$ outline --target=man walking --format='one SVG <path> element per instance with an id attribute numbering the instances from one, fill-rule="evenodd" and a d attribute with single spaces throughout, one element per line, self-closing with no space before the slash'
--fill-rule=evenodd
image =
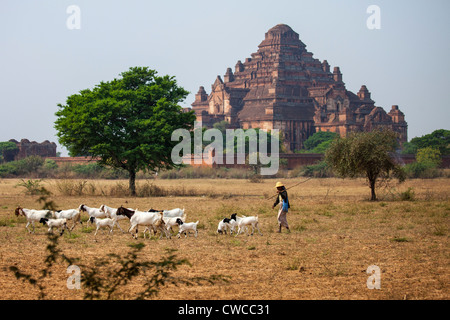
<path id="1" fill-rule="evenodd" d="M 272 207 L 272 210 L 276 205 L 280 203 L 280 208 L 278 212 L 278 222 L 279 228 L 278 233 L 281 233 L 281 228 L 284 227 L 290 232 L 289 226 L 287 220 L 287 216 L 288 210 L 290 207 L 288 199 L 287 191 L 285 187 L 281 182 L 277 182 L 276 185 L 278 195 L 275 202 Z"/>

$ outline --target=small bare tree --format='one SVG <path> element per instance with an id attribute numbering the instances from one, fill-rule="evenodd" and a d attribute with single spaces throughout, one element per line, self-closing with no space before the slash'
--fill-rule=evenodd
<path id="1" fill-rule="evenodd" d="M 371 201 L 377 200 L 375 188 L 377 181 L 391 178 L 393 176 L 401 182 L 405 180 L 405 175 L 400 165 L 395 162 L 393 155 L 398 144 L 397 139 L 397 134 L 390 130 L 377 130 L 370 132 L 353 133 L 344 138 L 339 138 L 333 141 L 330 147 L 325 154 L 325 160 L 335 173 L 342 178 L 350 177 L 355 178 L 362 175 L 366 177 L 371 191 Z"/>

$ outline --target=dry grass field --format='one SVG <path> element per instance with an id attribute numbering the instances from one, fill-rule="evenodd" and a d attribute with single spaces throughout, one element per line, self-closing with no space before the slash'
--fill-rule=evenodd
<path id="1" fill-rule="evenodd" d="M 379 190 L 379 202 L 368 202 L 370 191 L 363 180 L 313 179 L 288 191 L 292 208 L 288 214 L 291 232 L 277 233 L 277 210 L 271 208 L 273 201 L 264 199 L 273 194 L 276 179 L 264 180 L 260 183 L 251 183 L 246 180 L 211 179 L 207 180 L 152 180 L 148 182 L 172 192 L 173 196 L 128 198 L 108 191 L 124 181 L 87 181 L 84 194 L 67 195 L 63 190 L 62 183 L 70 184 L 74 181 L 43 180 L 42 185 L 52 192 L 51 199 L 62 209 L 75 208 L 83 203 L 94 208 L 104 204 L 114 207 L 122 205 L 142 210 L 185 207 L 188 222 L 200 220 L 198 237 L 163 239 L 135 239 L 116 228 L 112 236 L 100 232 L 94 242 L 94 227 L 77 226 L 70 236 L 67 232 L 59 240 L 59 247 L 67 256 L 79 258 L 87 266 L 97 257 L 103 257 L 109 253 L 123 254 L 129 251 L 131 243 L 143 242 L 147 245 L 142 251 L 142 259 L 157 260 L 169 249 L 175 249 L 178 258 L 187 259 L 191 265 L 183 265 L 176 272 L 179 277 L 206 276 L 216 274 L 230 276 L 229 281 L 195 286 L 167 286 L 160 291 L 157 299 L 250 299 L 273 300 L 326 299 L 450 299 L 450 265 L 449 235 L 450 227 L 450 187 L 448 179 L 423 180 L 409 180 L 402 184 Z M 20 180 L 0 179 L 0 296 L 4 299 L 36 299 L 38 291 L 29 284 L 16 279 L 7 268 L 14 265 L 24 272 L 38 276 L 46 256 L 45 248 L 47 244 L 46 228 L 37 223 L 35 234 L 28 234 L 25 228 L 25 218 L 14 216 L 14 210 L 18 204 L 25 208 L 41 208 L 36 196 L 26 195 L 24 187 L 15 187 Z M 216 235 L 217 222 L 235 212 L 241 215 L 258 215 L 263 235 L 240 236 Z M 60 264 L 54 267 L 52 275 L 45 283 L 47 299 L 83 299 L 84 290 L 70 290 L 66 287 L 67 265 Z M 381 268 L 381 289 L 368 290 L 366 282 L 369 276 L 366 271 L 371 264 Z M 399 194 L 409 189 L 414 192 L 413 201 L 399 201 Z M 303 179 L 283 179 L 288 188 Z M 139 290 L 139 280 L 128 286 L 128 291 Z M 124 293 L 115 299 L 126 299 L 130 296 Z M 120 223 L 125 230 L 129 225 L 127 220 Z"/>

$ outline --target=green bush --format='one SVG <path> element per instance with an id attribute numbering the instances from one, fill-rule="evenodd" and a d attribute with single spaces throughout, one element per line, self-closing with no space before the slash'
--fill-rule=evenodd
<path id="1" fill-rule="evenodd" d="M 216 178 L 244 179 L 247 179 L 254 175 L 252 171 L 248 169 L 244 168 L 229 168 L 221 167 L 223 168 L 200 167 L 186 166 L 184 167 L 162 171 L 158 173 L 158 178 L 165 179 L 187 179 Z"/>
<path id="2" fill-rule="evenodd" d="M 304 176 L 311 177 L 320 178 L 333 177 L 333 174 L 326 162 L 322 161 L 318 163 L 313 165 L 308 165 L 303 167 L 302 175 Z"/>
<path id="3" fill-rule="evenodd" d="M 20 161 L 19 162 L 19 166 L 20 170 L 26 174 L 28 173 L 37 172 L 42 167 L 44 163 L 44 159 L 39 156 L 30 156 Z"/>
<path id="4" fill-rule="evenodd" d="M 16 187 L 23 187 L 26 189 L 25 194 L 30 195 L 37 195 L 41 194 L 42 190 L 41 181 L 43 180 L 32 180 L 30 179 L 26 181 L 23 179 L 20 180 L 22 181 L 18 183 L 17 182 Z"/>
<path id="5" fill-rule="evenodd" d="M 399 195 L 399 199 L 402 201 L 414 201 L 415 199 L 415 193 L 413 188 L 409 187 L 406 191 L 400 193 Z"/>
<path id="6" fill-rule="evenodd" d="M 409 164 L 405 165 L 403 169 L 407 177 L 407 178 L 414 179 L 418 178 L 427 179 L 436 178 L 441 176 L 442 174 L 441 170 L 440 170 L 432 163 L 428 163 L 414 162 Z"/>
<path id="7" fill-rule="evenodd" d="M 31 156 L 24 159 L 13 161 L 0 165 L 0 177 L 5 177 L 22 176 L 32 174 L 39 174 L 39 170 L 43 167 L 44 161 L 41 157 L 37 156 Z"/>
<path id="8" fill-rule="evenodd" d="M 43 166 L 44 169 L 49 171 L 54 170 L 55 170 L 59 167 L 58 166 L 54 160 L 50 159 L 45 159 Z"/>
<path id="9" fill-rule="evenodd" d="M 8 163 L 7 163 L 0 165 L 0 177 L 5 178 L 5 177 L 9 177 L 17 175 L 18 170 L 17 166 L 14 162 L 10 162 Z"/>
<path id="10" fill-rule="evenodd" d="M 84 165 L 79 164 L 72 167 L 72 171 L 77 174 L 77 177 L 84 178 L 95 178 L 100 177 L 104 169 L 96 163 L 92 163 Z"/>

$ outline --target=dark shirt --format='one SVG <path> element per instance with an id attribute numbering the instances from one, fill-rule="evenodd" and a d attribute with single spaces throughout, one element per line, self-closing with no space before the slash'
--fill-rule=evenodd
<path id="1" fill-rule="evenodd" d="M 274 208 L 278 203 L 279 205 L 280 199 L 279 201 L 280 195 L 283 200 L 283 201 L 288 203 L 288 208 L 290 208 L 290 204 L 289 204 L 287 192 L 284 187 L 284 189 L 277 195 L 274 205 L 273 203 Z"/>

